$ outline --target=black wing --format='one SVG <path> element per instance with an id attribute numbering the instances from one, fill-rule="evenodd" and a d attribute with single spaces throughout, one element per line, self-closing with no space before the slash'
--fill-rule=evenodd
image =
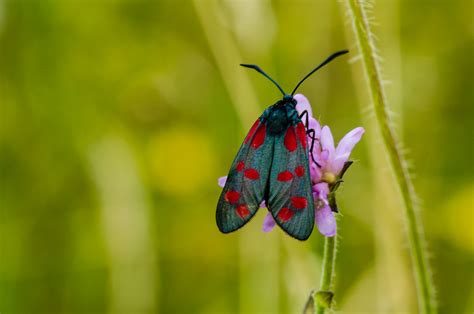
<path id="1" fill-rule="evenodd" d="M 216 216 L 217 225 L 220 231 L 224 233 L 228 233 L 237 230 L 250 220 L 256 212 L 264 198 L 267 187 L 273 151 L 274 136 L 268 136 L 265 121 L 261 118 L 255 122 L 241 146 L 228 174 L 227 180 L 219 199 L 217 207 Z"/>
<path id="2" fill-rule="evenodd" d="M 295 125 L 290 125 L 285 132 L 280 135 L 275 137 L 273 158 L 269 181 L 269 192 L 267 205 L 273 217 L 279 226 L 291 236 L 301 240 L 306 240 L 310 235 L 314 226 L 315 215 L 309 166 L 306 133 L 303 123 L 300 122 Z"/>

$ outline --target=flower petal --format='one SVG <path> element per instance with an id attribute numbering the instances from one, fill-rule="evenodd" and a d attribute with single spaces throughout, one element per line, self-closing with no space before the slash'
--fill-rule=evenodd
<path id="1" fill-rule="evenodd" d="M 330 153 L 328 153 L 330 152 L 326 149 L 322 151 L 320 155 L 320 158 L 323 163 L 323 164 L 327 162 L 328 162 Z M 324 165 L 320 165 L 323 167 L 324 169 Z"/>
<path id="2" fill-rule="evenodd" d="M 320 233 L 324 235 L 324 236 L 331 237 L 335 235 L 336 233 L 337 228 L 336 221 L 334 215 L 329 206 L 324 206 L 324 207 L 320 209 L 315 211 L 315 218 L 317 227 Z"/>
<path id="3" fill-rule="evenodd" d="M 310 165 L 310 174 L 311 180 L 313 183 L 318 182 L 322 179 L 322 172 L 320 168 L 313 162 L 311 160 Z M 317 158 L 315 159 L 319 162 Z"/>
<path id="4" fill-rule="evenodd" d="M 218 184 L 220 187 L 224 187 L 227 179 L 227 176 L 222 176 L 224 177 L 219 177 L 218 180 Z"/>
<path id="5" fill-rule="evenodd" d="M 347 155 L 347 159 L 348 158 L 351 152 L 354 147 L 360 140 L 365 131 L 363 127 L 357 127 L 345 135 L 340 141 L 336 149 L 336 156 L 343 156 Z"/>
<path id="6" fill-rule="evenodd" d="M 308 129 L 313 129 L 315 132 L 315 138 L 319 140 L 321 136 L 321 128 L 320 124 L 315 118 L 311 117 L 309 117 L 308 124 L 309 124 Z M 308 140 L 309 142 L 309 139 Z"/>
<path id="7" fill-rule="evenodd" d="M 275 221 L 272 216 L 270 212 L 268 212 L 264 219 L 264 220 L 263 224 L 262 229 L 264 232 L 268 232 L 272 230 L 275 226 L 276 225 Z"/>
<path id="8" fill-rule="evenodd" d="M 305 111 L 306 110 L 311 118 L 313 115 L 311 106 L 308 100 L 304 95 L 300 94 L 296 94 L 295 96 L 294 94 L 294 98 L 297 102 L 296 109 L 300 115 L 303 111 Z"/>
<path id="9" fill-rule="evenodd" d="M 330 128 L 328 126 L 324 126 L 321 131 L 321 145 L 323 150 L 327 150 L 329 154 L 330 159 L 334 152 L 335 152 L 334 141 Z"/>
<path id="10" fill-rule="evenodd" d="M 335 174 L 339 174 L 345 162 L 348 160 L 352 150 L 354 147 L 360 140 L 365 131 L 363 127 L 359 127 L 352 130 L 344 136 L 338 144 L 335 153 L 335 157 L 332 165 L 334 170 Z"/>
<path id="11" fill-rule="evenodd" d="M 341 156 L 336 156 L 336 157 L 333 161 L 331 167 L 331 172 L 337 176 L 339 175 L 343 167 L 345 162 L 348 160 L 349 156 L 350 155 L 343 155 Z"/>
<path id="12" fill-rule="evenodd" d="M 324 200 L 327 201 L 327 196 L 329 193 L 329 187 L 328 183 L 324 182 L 321 182 L 314 185 L 313 185 L 312 189 L 319 194 L 319 198 Z"/>
<path id="13" fill-rule="evenodd" d="M 260 205 L 259 204 L 259 208 L 266 208 L 267 207 L 265 201 L 262 201 Z"/>

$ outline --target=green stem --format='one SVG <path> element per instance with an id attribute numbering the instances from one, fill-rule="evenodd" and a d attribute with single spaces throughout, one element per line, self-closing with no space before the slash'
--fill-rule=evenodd
<path id="1" fill-rule="evenodd" d="M 336 235 L 332 237 L 325 237 L 323 258 L 322 271 L 322 275 L 320 285 L 320 290 L 314 295 L 315 309 L 315 313 L 320 314 L 324 314 L 326 309 L 331 308 L 332 301 L 334 294 L 331 290 L 333 283 L 336 253 Z"/>
<path id="2" fill-rule="evenodd" d="M 363 67 L 368 85 L 369 92 L 375 113 L 376 118 L 389 158 L 398 185 L 403 199 L 407 233 L 412 262 L 412 266 L 416 284 L 419 309 L 420 313 L 436 313 L 436 309 L 433 285 L 426 253 L 422 222 L 419 216 L 413 184 L 410 177 L 406 161 L 401 152 L 399 143 L 392 127 L 389 115 L 389 109 L 385 92 L 380 73 L 380 66 L 376 54 L 375 44 L 365 6 L 366 2 L 362 0 L 346 0 L 348 10 L 357 42 L 363 61 Z"/>

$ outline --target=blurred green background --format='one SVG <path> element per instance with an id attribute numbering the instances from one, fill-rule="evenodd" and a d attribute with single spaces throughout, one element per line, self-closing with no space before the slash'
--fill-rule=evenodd
<path id="1" fill-rule="evenodd" d="M 347 47 L 352 53 L 334 62 L 307 81 L 299 91 L 308 97 L 322 123 L 330 125 L 337 140 L 355 126 L 365 126 L 367 133 L 352 155 L 357 162 L 349 171 L 340 194 L 339 243 L 335 292 L 338 311 L 349 313 L 416 313 L 416 300 L 399 200 L 373 119 L 349 21 L 343 4 L 332 1 L 175 1 L 120 0 L 84 1 L 63 0 L 0 0 L 0 206 L 0 313 L 300 313 L 311 290 L 319 285 L 323 237 L 316 231 L 306 243 L 291 239 L 277 229 L 267 234 L 260 231 L 265 209 L 236 234 L 222 235 L 215 225 L 215 208 L 220 191 L 216 179 L 225 174 L 246 132 L 263 109 L 281 97 L 277 89 L 257 73 L 237 66 L 242 62 L 259 64 L 287 90 L 330 53 Z M 378 1 L 372 9 L 389 97 L 396 127 L 412 164 L 424 221 L 441 313 L 472 313 L 474 308 L 473 159 L 473 1 Z"/>

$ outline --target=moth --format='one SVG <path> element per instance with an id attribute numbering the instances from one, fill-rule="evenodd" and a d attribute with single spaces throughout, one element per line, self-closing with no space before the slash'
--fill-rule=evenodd
<path id="1" fill-rule="evenodd" d="M 278 225 L 289 235 L 300 240 L 308 239 L 313 229 L 315 217 L 309 163 L 310 156 L 317 165 L 312 154 L 315 140 L 315 130 L 307 129 L 308 123 L 308 114 L 305 110 L 299 115 L 295 107 L 297 103 L 293 96 L 300 85 L 312 74 L 335 58 L 348 52 L 344 50 L 334 53 L 304 77 L 296 86 L 291 94 L 285 93 L 278 83 L 256 65 L 250 64 L 241 64 L 241 66 L 253 69 L 260 73 L 276 85 L 284 97 L 266 109 L 253 125 L 244 140 L 230 168 L 226 182 L 217 204 L 216 217 L 217 226 L 222 233 L 229 233 L 243 227 L 255 214 L 264 200 L 267 207 Z M 307 135 L 312 139 L 308 148 Z M 306 117 L 306 125 L 301 121 Z"/>

